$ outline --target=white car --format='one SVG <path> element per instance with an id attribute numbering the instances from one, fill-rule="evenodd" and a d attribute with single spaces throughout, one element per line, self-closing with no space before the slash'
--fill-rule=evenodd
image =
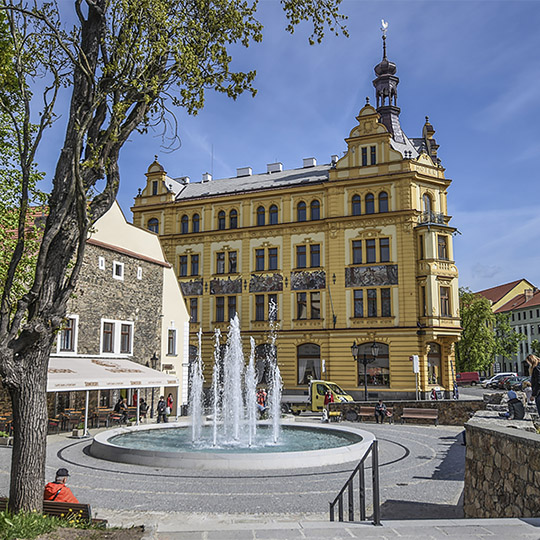
<path id="1" fill-rule="evenodd" d="M 482 383 L 482 387 L 485 388 L 491 387 L 492 383 L 493 383 L 503 378 L 505 378 L 513 376 L 517 376 L 517 373 L 513 372 L 503 372 L 495 374 L 492 378 L 484 380 Z"/>

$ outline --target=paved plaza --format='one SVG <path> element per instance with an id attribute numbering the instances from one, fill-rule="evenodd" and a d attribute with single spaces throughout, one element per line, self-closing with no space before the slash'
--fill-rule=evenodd
<path id="1" fill-rule="evenodd" d="M 312 470 L 257 472 L 201 472 L 179 469 L 146 467 L 98 460 L 88 454 L 89 439 L 73 439 L 64 434 L 48 437 L 47 479 L 51 479 L 58 467 L 67 467 L 71 475 L 69 484 L 79 500 L 90 503 L 96 516 L 108 519 L 111 525 L 128 526 L 142 523 L 149 529 L 148 538 L 163 540 L 255 539 L 336 538 L 389 538 L 400 537 L 421 538 L 447 538 L 454 529 L 464 538 L 540 538 L 540 528 L 520 520 L 502 520 L 497 527 L 513 530 L 513 534 L 504 536 L 490 530 L 487 524 L 494 527 L 494 520 L 460 520 L 462 513 L 460 502 L 463 486 L 465 448 L 461 443 L 462 428 L 448 426 L 354 424 L 349 425 L 373 432 L 380 442 L 380 470 L 382 527 L 360 524 L 330 524 L 328 515 L 329 501 L 334 498 L 352 471 L 354 465 L 344 465 Z M 0 494 L 8 495 L 11 449 L 2 448 L 0 452 Z M 420 527 L 416 533 L 411 533 L 411 527 Z"/>

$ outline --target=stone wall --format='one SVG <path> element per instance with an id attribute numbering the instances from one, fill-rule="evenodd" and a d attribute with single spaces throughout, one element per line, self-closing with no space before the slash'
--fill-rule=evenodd
<path id="1" fill-rule="evenodd" d="M 438 409 L 439 413 L 438 424 L 451 425 L 463 425 L 473 416 L 476 411 L 485 409 L 485 405 L 483 401 L 479 400 L 444 400 L 422 401 L 410 400 L 412 401 L 389 401 L 385 400 L 386 407 L 393 407 L 394 419 L 399 421 L 404 407 L 407 408 L 419 408 Z M 362 407 L 368 406 L 375 407 L 377 401 L 354 401 L 356 402 L 338 403 L 331 404 L 331 410 L 338 410 L 342 411 L 343 417 L 347 419 L 354 419 L 354 414 L 346 414 L 349 412 L 356 412 Z M 407 420 L 407 422 L 429 423 L 433 424 L 433 420 Z"/>
<path id="2" fill-rule="evenodd" d="M 530 420 L 509 421 L 498 417 L 498 412 L 487 411 L 478 414 L 465 425 L 467 442 L 465 469 L 464 510 L 465 518 L 540 517 L 540 437 Z"/>
<path id="3" fill-rule="evenodd" d="M 131 360 L 145 364 L 156 351 L 159 355 L 162 310 L 163 268 L 159 265 L 98 246 L 87 244 L 85 255 L 78 283 L 74 293 L 68 304 L 68 315 L 79 315 L 77 354 L 82 355 L 87 354 L 100 355 L 101 319 L 133 321 L 133 356 Z M 124 279 L 120 280 L 112 278 L 113 261 L 124 263 Z M 99 256 L 105 258 L 105 270 L 99 270 Z M 142 279 L 137 279 L 137 267 L 142 267 Z"/>

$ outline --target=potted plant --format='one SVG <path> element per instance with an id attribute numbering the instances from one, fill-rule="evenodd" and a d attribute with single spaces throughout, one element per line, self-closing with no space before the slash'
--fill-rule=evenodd
<path id="1" fill-rule="evenodd" d="M 11 444 L 12 438 L 9 434 L 9 433 L 2 431 L 0 431 L 0 446 L 8 446 Z"/>
<path id="2" fill-rule="evenodd" d="M 77 438 L 82 438 L 84 435 L 84 425 L 82 422 L 78 424 L 77 427 L 73 429 L 72 433 L 72 437 Z"/>

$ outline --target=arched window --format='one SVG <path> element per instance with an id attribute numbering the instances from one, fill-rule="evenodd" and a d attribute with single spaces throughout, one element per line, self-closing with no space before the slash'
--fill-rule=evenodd
<path id="1" fill-rule="evenodd" d="M 423 209 L 425 213 L 431 213 L 432 211 L 432 201 L 430 195 L 426 193 L 426 194 L 423 195 Z"/>
<path id="2" fill-rule="evenodd" d="M 319 220 L 320 218 L 320 202 L 317 200 L 313 200 L 310 206 L 311 220 Z"/>
<path id="3" fill-rule="evenodd" d="M 302 201 L 298 203 L 297 208 L 297 221 L 306 221 L 307 217 L 306 206 L 305 202 Z"/>
<path id="4" fill-rule="evenodd" d="M 265 209 L 262 205 L 257 208 L 257 226 L 264 226 L 265 224 Z"/>
<path id="5" fill-rule="evenodd" d="M 278 209 L 277 205 L 271 205 L 269 209 L 269 223 L 272 225 L 278 224 Z"/>
<path id="6" fill-rule="evenodd" d="M 380 192 L 378 196 L 379 209 L 379 213 L 388 212 L 388 196 L 387 192 L 383 191 L 381 192 Z"/>
<path id="7" fill-rule="evenodd" d="M 389 348 L 387 344 L 378 342 L 363 343 L 359 347 L 359 358 L 363 360 L 365 357 L 368 361 L 366 368 L 367 378 L 367 385 L 377 387 L 390 387 L 389 356 Z M 358 361 L 358 386 L 364 386 L 364 361 Z"/>
<path id="8" fill-rule="evenodd" d="M 193 215 L 192 220 L 192 232 L 199 232 L 200 228 L 200 220 L 199 213 L 198 215 L 197 213 Z"/>
<path id="9" fill-rule="evenodd" d="M 181 219 L 181 234 L 187 234 L 189 231 L 189 219 L 187 215 L 183 215 Z"/>
<path id="10" fill-rule="evenodd" d="M 221 210 L 218 214 L 218 229 L 220 230 L 224 230 L 226 227 L 225 216 L 225 211 Z"/>
<path id="11" fill-rule="evenodd" d="M 159 220 L 156 218 L 151 218 L 148 222 L 147 226 L 149 231 L 159 234 Z"/>
<path id="12" fill-rule="evenodd" d="M 315 380 L 320 379 L 320 347 L 315 344 L 309 343 L 307 344 L 303 344 L 297 347 L 297 360 L 298 380 L 298 384 L 309 384 L 310 378 Z"/>
<path id="13" fill-rule="evenodd" d="M 358 194 L 352 196 L 352 215 L 361 215 L 361 198 Z"/>
<path id="14" fill-rule="evenodd" d="M 371 214 L 375 213 L 375 199 L 373 194 L 372 193 L 368 193 L 365 198 L 365 210 L 366 214 Z"/>
<path id="15" fill-rule="evenodd" d="M 237 210 L 233 209 L 234 210 L 231 210 L 229 215 L 230 225 L 230 229 L 236 229 L 238 226 L 238 214 Z"/>
<path id="16" fill-rule="evenodd" d="M 428 345 L 428 384 L 441 384 L 441 348 L 439 344 L 431 341 Z"/>

